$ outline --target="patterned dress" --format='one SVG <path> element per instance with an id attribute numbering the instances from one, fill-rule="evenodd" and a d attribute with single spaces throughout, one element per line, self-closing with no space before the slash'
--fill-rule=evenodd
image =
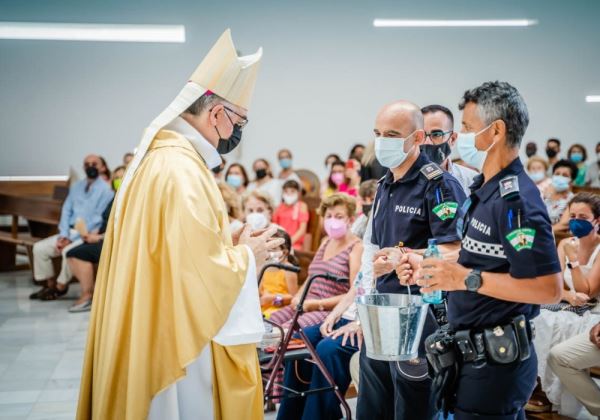
<path id="1" fill-rule="evenodd" d="M 325 260 L 324 257 L 325 250 L 331 239 L 329 239 L 321 245 L 309 267 L 308 274 L 309 278 L 316 274 L 324 274 L 328 273 L 343 278 L 348 278 L 350 274 L 350 254 L 355 245 L 361 241 L 358 239 L 332 258 Z M 349 288 L 349 282 L 339 283 L 321 278 L 316 278 L 313 282 L 308 292 L 306 299 L 323 299 L 344 294 L 348 292 Z M 330 311 L 310 311 L 301 315 L 299 319 L 299 324 L 304 328 L 322 323 Z M 295 310 L 291 305 L 270 314 L 270 320 L 279 324 L 287 328 L 294 314 Z"/>

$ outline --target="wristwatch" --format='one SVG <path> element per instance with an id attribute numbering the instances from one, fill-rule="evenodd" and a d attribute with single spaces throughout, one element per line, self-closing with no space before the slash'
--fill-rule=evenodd
<path id="1" fill-rule="evenodd" d="M 468 291 L 475 292 L 477 292 L 480 288 L 482 284 L 482 280 L 481 271 L 476 269 L 474 269 L 469 273 L 465 279 L 465 285 Z"/>
<path id="2" fill-rule="evenodd" d="M 578 261 L 572 262 L 568 261 L 566 265 L 570 270 L 572 269 L 580 266 L 580 263 Z"/>

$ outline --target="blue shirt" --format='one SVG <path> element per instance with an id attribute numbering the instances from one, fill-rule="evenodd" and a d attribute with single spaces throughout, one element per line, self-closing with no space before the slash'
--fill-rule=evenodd
<path id="1" fill-rule="evenodd" d="M 81 180 L 77 182 L 70 188 L 69 193 L 63 205 L 61 215 L 59 226 L 59 235 L 73 240 L 78 239 L 78 235 L 70 236 L 70 230 L 79 218 L 85 221 L 88 231 L 92 231 L 98 229 L 102 226 L 102 213 L 113 198 L 114 193 L 108 183 L 99 177 L 87 187 L 88 183 L 87 180 Z"/>
<path id="2" fill-rule="evenodd" d="M 380 180 L 373 209 L 373 225 L 371 242 L 381 248 L 397 246 L 401 241 L 405 247 L 416 249 L 426 248 L 428 239 L 435 238 L 441 243 L 460 241 L 456 226 L 458 211 L 466 197 L 459 182 L 450 174 L 443 171 L 422 153 L 418 158 L 402 179 L 394 181 L 391 170 Z M 400 286 L 397 274 L 392 272 L 377 279 L 377 291 L 384 293 L 407 293 L 406 286 Z M 429 179 L 421 170 L 426 167 L 435 168 L 437 174 L 435 178 Z M 413 286 L 410 292 L 419 293 L 419 287 Z"/>
<path id="3" fill-rule="evenodd" d="M 465 267 L 479 270 L 483 272 L 508 273 L 515 278 L 532 278 L 557 273 L 561 271 L 550 221 L 538 189 L 523 169 L 521 161 L 517 158 L 507 167 L 501 171 L 484 184 L 483 174 L 476 177 L 472 188 L 472 192 L 459 219 L 463 236 L 458 262 Z M 448 318 L 451 325 L 457 329 L 492 327 L 509 322 L 513 317 L 522 314 L 531 319 L 539 314 L 539 305 L 510 302 L 467 291 L 448 292 Z M 508 186 L 512 193 L 502 196 Z M 505 188 L 501 192 L 501 182 Z"/>

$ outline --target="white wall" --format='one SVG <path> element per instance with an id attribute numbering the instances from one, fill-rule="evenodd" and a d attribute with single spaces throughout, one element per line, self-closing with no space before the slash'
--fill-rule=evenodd
<path id="1" fill-rule="evenodd" d="M 331 2 L 233 1 L 210 2 L 186 0 L 159 2 L 10 0 L 0 3 L 0 19 L 7 21 L 32 21 L 185 24 L 188 38 L 186 44 L 151 44 L 14 41 L 0 40 L 0 175 L 50 175 L 67 173 L 69 166 L 79 167 L 86 152 L 96 152 L 106 156 L 112 167 L 119 163 L 123 153 L 134 148 L 144 127 L 169 103 L 224 28 L 231 27 L 238 49 L 247 55 L 263 45 L 264 59 L 243 142 L 242 161 L 249 164 L 257 157 L 266 157 L 274 163 L 276 149 L 286 146 L 295 153 L 296 166 L 321 170 L 324 155 L 330 151 L 346 155 L 352 143 L 369 140 L 376 111 L 385 103 L 399 98 L 408 99 L 422 105 L 439 102 L 458 112 L 456 105 L 463 91 L 489 79 L 507 80 L 519 88 L 529 106 L 531 122 L 524 141 L 537 140 L 542 149 L 545 138 L 556 135 L 567 144 L 581 142 L 592 148 L 599 140 L 600 104 L 585 104 L 585 94 L 600 94 L 600 24 L 600 1 L 493 0 L 415 1 L 345 1 Z M 402 18 L 537 18 L 541 24 L 531 28 L 491 29 L 373 29 L 372 20 L 377 17 Z"/>

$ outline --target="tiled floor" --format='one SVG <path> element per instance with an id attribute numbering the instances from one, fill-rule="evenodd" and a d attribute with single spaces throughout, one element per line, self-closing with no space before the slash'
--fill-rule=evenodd
<path id="1" fill-rule="evenodd" d="M 79 285 L 72 285 L 66 298 L 51 302 L 31 301 L 27 296 L 37 288 L 32 285 L 30 272 L 24 271 L 12 273 L 0 273 L 0 419 L 59 419 L 72 420 L 75 416 L 87 329 L 89 313 L 72 314 L 67 311 L 79 294 Z M 267 413 L 265 420 L 275 419 L 275 413 Z M 349 402 L 354 411 L 356 399 L 352 399 Z"/>
<path id="2" fill-rule="evenodd" d="M 78 295 L 78 285 L 72 287 L 66 299 L 50 302 L 30 301 L 27 296 L 36 289 L 30 281 L 30 272 L 23 272 L 0 274 L 0 419 L 73 419 L 77 403 L 81 370 L 89 313 L 79 314 L 68 313 L 67 309 Z"/>

